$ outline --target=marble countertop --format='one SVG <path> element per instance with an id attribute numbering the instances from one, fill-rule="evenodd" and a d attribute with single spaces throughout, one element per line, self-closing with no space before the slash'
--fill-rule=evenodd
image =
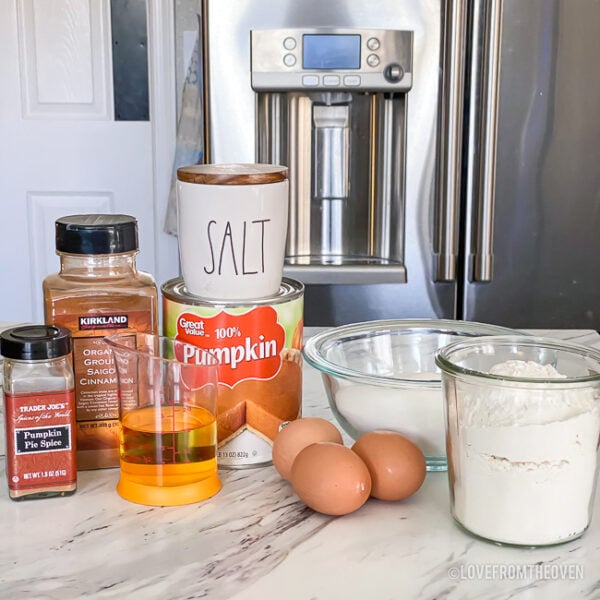
<path id="1" fill-rule="evenodd" d="M 288 599 L 428 599 L 573 598 L 600 599 L 600 493 L 596 496 L 593 522 L 582 538 L 556 547 L 532 550 L 500 547 L 470 537 L 456 526 L 450 517 L 447 473 L 430 473 L 418 494 L 403 502 L 386 503 L 371 499 L 358 511 L 343 517 L 322 516 L 305 507 L 272 467 L 243 470 L 222 470 L 223 490 L 205 503 L 181 507 L 152 508 L 129 503 L 115 493 L 118 469 L 80 472 L 77 493 L 70 497 L 14 503 L 7 496 L 3 459 L 0 459 L 0 597 L 17 599 L 130 598 Z M 332 419 L 318 372 L 305 365 L 303 414 Z M 600 347 L 600 336 L 594 332 L 567 331 L 539 332 Z"/>

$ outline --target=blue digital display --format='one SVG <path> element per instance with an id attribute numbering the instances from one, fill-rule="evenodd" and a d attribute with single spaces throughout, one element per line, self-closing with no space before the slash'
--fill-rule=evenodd
<path id="1" fill-rule="evenodd" d="M 303 39 L 303 69 L 360 69 L 360 47 L 361 35 L 323 34 L 304 34 Z"/>

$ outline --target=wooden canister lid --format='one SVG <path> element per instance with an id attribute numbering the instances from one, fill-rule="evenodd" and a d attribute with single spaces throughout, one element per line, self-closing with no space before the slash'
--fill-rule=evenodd
<path id="1" fill-rule="evenodd" d="M 288 178 L 288 170 L 285 166 L 265 164 L 206 164 L 182 167 L 177 170 L 177 179 L 183 182 L 199 184 L 220 185 L 245 185 L 266 184 L 284 181 Z"/>

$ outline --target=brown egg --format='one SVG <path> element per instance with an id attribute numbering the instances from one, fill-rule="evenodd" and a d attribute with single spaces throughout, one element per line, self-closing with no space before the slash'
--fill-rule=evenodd
<path id="1" fill-rule="evenodd" d="M 290 480 L 292 465 L 299 452 L 311 444 L 324 441 L 342 444 L 343 440 L 339 431 L 334 425 L 325 419 L 306 417 L 289 422 L 277 435 L 274 441 L 272 453 L 273 464 L 283 479 Z"/>
<path id="2" fill-rule="evenodd" d="M 315 511 L 330 515 L 345 515 L 358 509 L 365 503 L 369 496 L 371 488 L 371 479 L 367 467 L 357 454 L 345 446 L 330 442 L 318 442 L 303 449 L 298 455 L 293 463 L 291 481 L 294 491 L 304 503 Z"/>
<path id="3" fill-rule="evenodd" d="M 426 465 L 425 458 L 422 452 L 412 441 L 398 433 L 390 431 L 373 431 L 362 435 L 351 448 L 366 464 L 370 473 L 372 481 L 371 496 L 383 500 L 401 500 L 412 495 L 421 487 L 426 475 Z"/>

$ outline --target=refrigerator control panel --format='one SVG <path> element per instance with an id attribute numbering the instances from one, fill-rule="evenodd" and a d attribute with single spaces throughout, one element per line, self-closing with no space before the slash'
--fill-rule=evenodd
<path id="1" fill-rule="evenodd" d="M 319 28 L 315 29 L 267 29 L 251 31 L 251 83 L 254 91 L 306 91 L 313 90 L 406 92 L 412 87 L 412 62 L 413 32 L 400 30 Z"/>

